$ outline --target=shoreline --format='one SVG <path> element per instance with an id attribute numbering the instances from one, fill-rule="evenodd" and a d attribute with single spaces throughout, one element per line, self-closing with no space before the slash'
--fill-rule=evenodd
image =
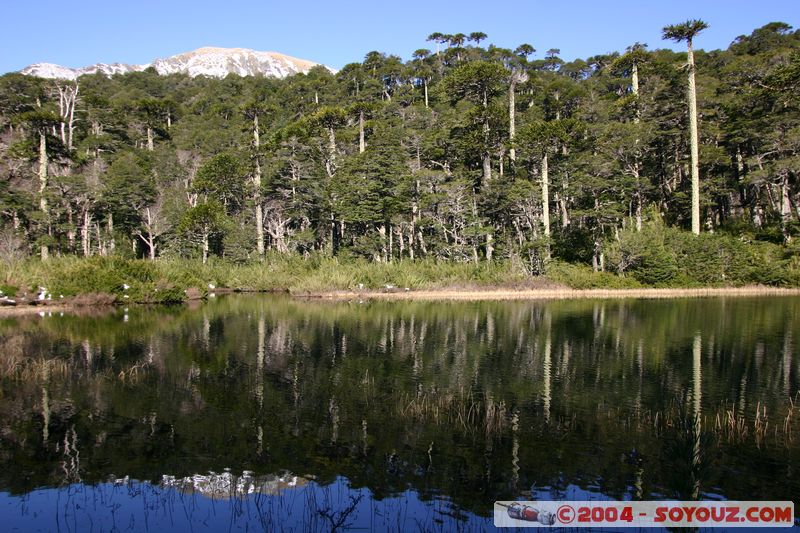
<path id="1" fill-rule="evenodd" d="M 498 288 L 484 289 L 444 288 L 440 289 L 376 291 L 372 290 L 354 291 L 326 291 L 303 293 L 289 293 L 292 299 L 320 301 L 342 301 L 372 299 L 403 301 L 520 301 L 586 299 L 664 299 L 720 297 L 800 296 L 800 288 L 784 288 L 760 286 L 741 287 L 671 288 L 603 289 L 571 289 L 567 288 L 531 289 Z M 102 308 L 114 308 L 114 305 L 94 305 L 60 303 L 53 305 L 46 304 L 7 306 L 0 307 L 0 319 L 22 316 L 38 315 L 42 313 L 72 313 L 89 312 Z M 259 291 L 232 289 L 217 289 L 216 293 L 222 295 L 237 293 L 255 293 L 274 294 L 278 291 Z"/>
<path id="2" fill-rule="evenodd" d="M 588 299 L 666 299 L 675 298 L 772 296 L 800 296 L 800 288 L 785 288 L 758 286 L 743 287 L 681 288 L 594 289 L 527 289 L 517 290 L 504 288 L 483 290 L 479 289 L 438 289 L 407 291 L 332 291 L 292 295 L 296 298 L 327 300 L 375 299 L 394 300 L 488 301 Z"/>
<path id="3" fill-rule="evenodd" d="M 23 316 L 37 315 L 41 313 L 74 313 L 84 308 L 95 309 L 92 307 L 64 304 L 56 305 L 26 305 L 8 306 L 0 307 L 0 319 L 12 317 Z"/>

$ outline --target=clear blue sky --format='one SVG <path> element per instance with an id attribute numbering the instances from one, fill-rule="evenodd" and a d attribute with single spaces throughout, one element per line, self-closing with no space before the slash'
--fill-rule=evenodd
<path id="1" fill-rule="evenodd" d="M 415 49 L 435 46 L 424 39 L 434 31 L 449 33 L 483 31 L 489 35 L 488 42 L 508 48 L 527 41 L 537 49 L 537 58 L 550 48 L 559 48 L 565 60 L 619 50 L 637 41 L 647 43 L 651 48 L 679 46 L 659 39 L 662 26 L 700 17 L 712 26 L 696 40 L 696 46 L 705 49 L 726 48 L 734 38 L 772 21 L 783 21 L 797 28 L 800 24 L 800 0 L 609 0 L 604 2 L 585 0 L 395 0 L 391 1 L 335 0 L 256 1 L 244 0 L 197 1 L 173 0 L 7 0 L 0 9 L 0 73 L 19 69 L 34 62 L 49 62 L 74 67 L 100 62 L 144 63 L 203 46 L 241 47 L 284 53 L 339 68 L 348 62 L 359 61 L 371 50 L 393 53 L 407 59 Z"/>

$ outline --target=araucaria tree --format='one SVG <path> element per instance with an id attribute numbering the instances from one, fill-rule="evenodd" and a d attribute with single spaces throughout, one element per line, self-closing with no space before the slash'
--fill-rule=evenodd
<path id="1" fill-rule="evenodd" d="M 700 234 L 700 187 L 698 121 L 693 40 L 700 32 L 709 27 L 703 20 L 689 20 L 680 24 L 663 27 L 663 38 L 679 42 L 686 41 L 687 45 L 687 55 L 688 88 L 687 94 L 689 117 L 689 124 L 691 159 L 691 187 L 692 191 L 691 224 L 693 234 Z"/>
<path id="2" fill-rule="evenodd" d="M 541 43 L 542 54 L 527 43 L 508 49 L 489 44 L 483 31 L 430 34 L 430 50 L 421 47 L 407 60 L 377 50 L 333 73 L 322 66 L 286 78 L 161 76 L 153 69 L 109 77 L 94 73 L 69 82 L 35 78 L 16 73 L 0 76 L 0 235 L 11 235 L 27 256 L 122 255 L 153 259 L 183 257 L 206 261 L 272 261 L 277 254 L 389 262 L 405 261 L 504 262 L 541 274 L 558 262 L 580 263 L 598 270 L 662 273 L 644 282 L 661 282 L 678 267 L 664 259 L 672 244 L 664 241 L 665 232 L 695 247 L 720 239 L 747 252 L 747 260 L 716 268 L 731 279 L 729 269 L 766 262 L 762 244 L 769 241 L 782 268 L 763 271 L 763 282 L 786 282 L 800 229 L 800 104 L 800 33 L 784 23 L 770 23 L 736 39 L 727 49 L 704 53 L 692 47 L 707 23 L 694 20 L 664 28 L 664 37 L 688 43 L 688 71 L 685 53 L 635 44 L 625 51 L 566 61 L 551 44 Z M 701 214 L 698 114 L 702 119 L 703 197 Z M 701 224 L 716 236 L 696 240 Z"/>

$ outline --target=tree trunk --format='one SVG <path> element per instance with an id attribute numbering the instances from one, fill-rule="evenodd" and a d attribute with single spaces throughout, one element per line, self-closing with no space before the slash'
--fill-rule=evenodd
<path id="1" fill-rule="evenodd" d="M 72 94 L 71 104 L 69 109 L 68 128 L 68 137 L 67 142 L 68 150 L 71 151 L 73 150 L 74 125 L 74 112 L 78 94 L 79 87 L 76 81 L 74 91 Z"/>
<path id="2" fill-rule="evenodd" d="M 694 57 L 691 40 L 688 40 L 688 90 L 690 130 L 691 166 L 692 212 L 691 216 L 692 222 L 692 232 L 697 235 L 700 233 L 700 211 L 699 156 L 698 122 L 697 111 Z"/>
<path id="3" fill-rule="evenodd" d="M 489 145 L 490 127 L 488 118 L 488 114 L 484 121 L 483 127 L 484 141 L 483 170 L 483 183 L 488 183 L 491 179 L 491 163 L 489 149 Z M 488 107 L 488 94 L 484 90 L 483 101 L 484 113 L 487 113 Z"/>
<path id="4" fill-rule="evenodd" d="M 208 260 L 209 250 L 210 249 L 209 242 L 209 235 L 208 231 L 204 231 L 202 238 L 202 260 L 203 264 L 206 264 Z"/>
<path id="5" fill-rule="evenodd" d="M 419 191 L 419 181 L 415 179 L 414 197 L 411 204 L 411 227 L 408 238 L 409 256 L 412 261 L 415 259 L 415 238 L 417 227 L 419 208 L 417 199 Z"/>
<path id="6" fill-rule="evenodd" d="M 790 190 L 788 171 L 784 170 L 782 174 L 781 187 L 781 211 L 782 230 L 785 242 L 791 242 L 791 236 L 789 232 L 789 224 L 791 223 L 792 215 L 791 211 Z"/>
<path id="7" fill-rule="evenodd" d="M 516 84 L 512 76 L 512 80 L 509 86 L 509 143 L 511 146 L 509 152 L 509 158 L 512 162 L 516 160 L 516 152 L 514 146 L 514 140 L 516 131 L 515 124 L 515 92 Z"/>
<path id="8" fill-rule="evenodd" d="M 388 235 L 388 253 L 386 259 L 387 262 L 391 263 L 393 254 L 393 240 L 394 232 L 390 226 L 388 222 L 386 223 Z"/>
<path id="9" fill-rule="evenodd" d="M 89 257 L 91 254 L 91 245 L 90 241 L 91 237 L 91 215 L 87 206 L 84 212 L 83 219 L 84 217 L 83 226 L 81 231 L 82 245 L 83 249 L 83 253 L 85 257 Z"/>
<path id="10" fill-rule="evenodd" d="M 490 155 L 488 151 L 486 151 L 483 156 L 483 184 L 488 183 L 491 179 L 491 160 Z"/>
<path id="11" fill-rule="evenodd" d="M 566 228 L 570 224 L 570 220 L 567 205 L 567 197 L 565 191 L 562 191 L 561 195 L 557 194 L 556 195 L 561 214 L 561 224 L 562 228 Z"/>
<path id="12" fill-rule="evenodd" d="M 109 237 L 108 252 L 110 254 L 114 252 L 115 247 L 114 230 L 113 213 L 109 212 L 108 218 L 107 229 Z"/>
<path id="13" fill-rule="evenodd" d="M 255 190 L 254 196 L 255 204 L 255 219 L 257 242 L 257 253 L 260 258 L 264 256 L 265 251 L 264 240 L 264 225 L 263 208 L 261 198 L 262 172 L 259 153 L 260 147 L 260 139 L 258 114 L 254 112 L 253 125 L 253 130 L 255 154 L 255 170 L 253 178 Z"/>
<path id="14" fill-rule="evenodd" d="M 335 256 L 338 251 L 338 242 L 337 238 L 338 224 L 336 220 L 333 212 L 330 213 L 331 235 L 331 255 Z"/>
<path id="15" fill-rule="evenodd" d="M 153 131 L 151 127 L 147 126 L 146 130 L 147 136 L 147 150 L 149 151 L 153 151 L 154 149 L 154 144 Z"/>
<path id="16" fill-rule="evenodd" d="M 632 85 L 632 92 L 634 96 L 635 102 L 635 112 L 634 123 L 637 124 L 640 122 L 640 117 L 641 113 L 640 111 L 638 99 L 639 93 L 639 85 L 638 64 L 634 61 L 632 65 L 631 79 Z"/>
<path id="17" fill-rule="evenodd" d="M 549 194 L 549 181 L 548 156 L 545 152 L 543 156 L 541 165 L 542 191 L 542 221 L 544 229 L 544 235 L 549 238 L 550 234 Z"/>
<path id="18" fill-rule="evenodd" d="M 77 232 L 77 226 L 74 222 L 73 215 L 73 210 L 71 204 L 67 204 L 67 235 L 69 246 L 69 250 L 71 254 L 75 248 L 75 239 Z"/>
<path id="19" fill-rule="evenodd" d="M 493 242 L 493 236 L 490 232 L 486 236 L 486 260 L 490 262 L 492 261 L 494 249 Z"/>
<path id="20" fill-rule="evenodd" d="M 364 153 L 366 148 L 365 139 L 365 121 L 364 112 L 362 109 L 359 114 L 359 153 Z"/>
<path id="21" fill-rule="evenodd" d="M 326 171 L 329 177 L 333 177 L 335 173 L 336 165 L 336 150 L 335 131 L 331 126 L 328 130 L 329 141 L 328 146 L 328 158 L 326 162 Z"/>
<path id="22" fill-rule="evenodd" d="M 426 77 L 424 80 L 423 78 L 424 90 L 424 95 L 425 107 L 428 108 L 429 106 L 428 89 L 428 85 Z"/>
<path id="23" fill-rule="evenodd" d="M 379 261 L 385 261 L 387 254 L 387 243 L 386 245 L 387 237 L 387 228 L 388 224 L 384 223 L 383 225 L 379 226 L 378 230 L 380 237 L 382 245 L 381 251 L 381 255 L 379 257 Z"/>
<path id="24" fill-rule="evenodd" d="M 39 134 L 40 138 L 39 149 L 39 178 L 40 208 L 43 213 L 46 225 L 49 223 L 49 211 L 47 199 L 45 194 L 48 181 L 48 160 L 46 142 L 46 135 L 42 130 Z M 48 259 L 49 255 L 49 251 L 47 245 L 42 245 L 40 251 L 41 258 L 43 261 Z"/>
<path id="25" fill-rule="evenodd" d="M 642 228 L 642 197 L 641 192 L 637 190 L 636 197 L 636 228 L 637 232 L 640 232 Z"/>

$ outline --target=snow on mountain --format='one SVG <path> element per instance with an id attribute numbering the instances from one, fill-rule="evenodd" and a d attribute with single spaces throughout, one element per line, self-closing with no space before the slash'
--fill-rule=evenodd
<path id="1" fill-rule="evenodd" d="M 310 61 L 295 58 L 275 52 L 262 52 L 239 48 L 225 48 L 205 47 L 194 51 L 176 55 L 168 58 L 156 60 L 153 65 L 160 74 L 185 73 L 193 77 L 200 76 L 223 77 L 230 73 L 246 76 L 261 75 L 272 77 L 283 78 L 299 72 L 306 72 L 318 64 Z"/>
<path id="2" fill-rule="evenodd" d="M 305 73 L 318 64 L 313 62 L 288 56 L 275 52 L 263 52 L 239 48 L 227 48 L 205 47 L 192 51 L 176 55 L 163 59 L 156 59 L 153 63 L 145 65 L 131 65 L 119 63 L 109 64 L 100 63 L 82 68 L 70 68 L 48 63 L 37 63 L 24 68 L 20 73 L 46 78 L 52 78 L 73 80 L 82 75 L 100 72 L 109 76 L 138 71 L 153 66 L 159 74 L 185 73 L 192 77 L 203 76 L 220 78 L 232 73 L 244 76 L 262 75 L 269 77 L 283 78 L 300 72 Z"/>
<path id="3" fill-rule="evenodd" d="M 131 65 L 119 63 L 109 64 L 100 63 L 82 68 L 71 68 L 49 63 L 36 63 L 24 68 L 20 71 L 22 74 L 36 76 L 44 78 L 63 79 L 73 80 L 84 74 L 92 74 L 100 72 L 108 76 L 143 70 L 149 65 Z"/>

